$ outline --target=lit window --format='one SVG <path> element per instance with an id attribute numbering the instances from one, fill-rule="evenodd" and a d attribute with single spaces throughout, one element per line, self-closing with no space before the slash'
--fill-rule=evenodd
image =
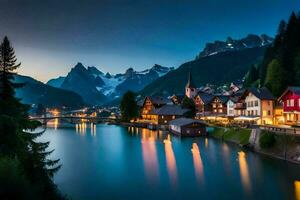
<path id="1" fill-rule="evenodd" d="M 174 116 L 173 114 L 172 119 L 175 119 L 175 115 Z"/>
<path id="2" fill-rule="evenodd" d="M 294 99 L 291 99 L 290 102 L 290 106 L 292 106 L 293 108 L 294 104 Z"/>

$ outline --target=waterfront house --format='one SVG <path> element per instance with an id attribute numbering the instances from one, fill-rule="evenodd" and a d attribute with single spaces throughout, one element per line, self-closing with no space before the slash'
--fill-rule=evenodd
<path id="1" fill-rule="evenodd" d="M 283 114 L 285 123 L 291 125 L 299 125 L 300 123 L 300 87 L 288 87 L 279 98 L 278 100 L 281 102 L 282 102 L 283 108 Z"/>
<path id="2" fill-rule="evenodd" d="M 244 95 L 246 107 L 245 112 L 245 116 L 252 120 L 254 122 L 258 124 L 273 124 L 273 119 L 274 113 L 273 115 L 274 109 L 274 98 L 270 91 L 265 87 L 261 88 L 251 88 L 247 89 Z"/>
<path id="3" fill-rule="evenodd" d="M 200 91 L 195 97 L 194 100 L 196 111 L 196 113 L 197 117 L 206 116 L 211 114 L 212 112 L 212 105 L 211 103 L 214 97 L 213 95 L 205 92 Z"/>
<path id="4" fill-rule="evenodd" d="M 187 118 L 180 118 L 170 121 L 169 126 L 169 131 L 177 135 L 186 137 L 191 136 L 189 137 L 197 136 L 201 136 L 206 135 L 206 125 L 203 121 Z"/>
<path id="5" fill-rule="evenodd" d="M 172 120 L 185 116 L 185 114 L 190 110 L 188 109 L 184 109 L 177 105 L 165 105 L 161 107 L 153 110 L 149 113 L 154 124 L 162 125 L 166 125 Z"/>
<path id="6" fill-rule="evenodd" d="M 154 116 L 149 112 L 153 112 L 152 111 L 159 108 L 167 104 L 169 100 L 163 97 L 157 96 L 147 96 L 147 98 L 146 96 L 142 105 L 140 113 L 141 113 L 141 118 L 144 120 L 152 120 Z"/>

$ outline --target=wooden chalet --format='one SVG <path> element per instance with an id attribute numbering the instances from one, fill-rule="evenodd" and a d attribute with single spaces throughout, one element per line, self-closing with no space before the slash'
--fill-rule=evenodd
<path id="1" fill-rule="evenodd" d="M 212 114 L 215 115 L 226 116 L 227 114 L 227 101 L 229 100 L 229 96 L 219 95 L 216 96 L 215 95 L 211 101 L 212 109 Z"/>
<path id="2" fill-rule="evenodd" d="M 151 115 L 151 118 L 154 124 L 163 125 L 167 125 L 170 121 L 184 116 L 189 110 L 190 109 L 184 109 L 177 105 L 165 105 L 161 107 L 153 110 L 148 114 Z"/>
<path id="3" fill-rule="evenodd" d="M 142 105 L 140 113 L 141 113 L 141 118 L 145 120 L 152 120 L 153 116 L 150 112 L 167 104 L 168 102 L 169 101 L 165 98 L 157 96 L 154 97 L 150 96 L 146 96 L 144 100 Z"/>
<path id="4" fill-rule="evenodd" d="M 194 99 L 196 111 L 196 115 L 199 116 L 206 116 L 211 114 L 212 112 L 212 107 L 211 103 L 214 97 L 212 94 L 210 94 L 203 92 L 198 92 Z"/>

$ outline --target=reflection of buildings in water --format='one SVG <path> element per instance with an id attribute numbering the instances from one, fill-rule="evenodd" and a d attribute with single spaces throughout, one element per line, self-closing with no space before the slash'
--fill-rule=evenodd
<path id="1" fill-rule="evenodd" d="M 249 174 L 247 161 L 246 159 L 246 155 L 243 151 L 239 151 L 241 152 L 238 152 L 238 159 L 240 170 L 241 179 L 243 186 L 245 190 L 245 191 L 249 192 L 251 188 L 250 187 L 250 178 Z"/>
<path id="2" fill-rule="evenodd" d="M 96 135 L 96 124 L 92 123 L 90 125 L 91 136 L 95 137 Z"/>
<path id="3" fill-rule="evenodd" d="M 167 168 L 168 172 L 171 182 L 172 185 L 177 185 L 177 172 L 176 161 L 175 156 L 173 151 L 171 139 L 169 133 L 167 137 L 164 141 L 165 152 L 166 156 Z"/>
<path id="4" fill-rule="evenodd" d="M 300 200 L 300 181 L 296 180 L 294 182 L 295 198 L 296 200 Z"/>
<path id="5" fill-rule="evenodd" d="M 193 155 L 193 159 L 195 174 L 198 181 L 198 182 L 203 183 L 204 179 L 203 169 L 203 165 L 201 157 L 199 148 L 198 147 L 197 143 L 193 143 L 192 145 L 192 149 L 191 150 Z"/>
<path id="6" fill-rule="evenodd" d="M 225 163 L 226 175 L 230 176 L 231 174 L 231 160 L 228 144 L 225 142 L 223 142 L 222 145 L 222 151 L 223 155 L 222 157 Z"/>
<path id="7" fill-rule="evenodd" d="M 79 124 L 76 124 L 76 132 L 80 134 L 81 135 L 85 135 L 86 134 L 86 130 L 87 126 L 86 123 L 83 122 Z"/>
<path id="8" fill-rule="evenodd" d="M 205 148 L 208 148 L 208 138 L 205 138 Z"/>
<path id="9" fill-rule="evenodd" d="M 59 125 L 59 119 L 57 118 L 55 118 L 47 122 L 47 126 L 52 127 L 53 127 L 56 131 Z"/>
<path id="10" fill-rule="evenodd" d="M 158 175 L 158 162 L 156 148 L 156 143 L 155 145 L 156 138 L 154 132 L 151 131 L 147 129 L 142 129 L 142 137 L 141 141 L 142 147 L 142 154 L 144 163 L 145 171 L 147 177 L 150 183 L 156 182 L 159 176 Z"/>
<path id="11" fill-rule="evenodd" d="M 57 130 L 59 123 L 59 122 L 58 118 L 55 118 L 54 121 L 54 129 Z"/>

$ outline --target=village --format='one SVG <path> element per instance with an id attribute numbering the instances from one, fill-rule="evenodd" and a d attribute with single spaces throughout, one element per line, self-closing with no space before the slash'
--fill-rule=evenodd
<path id="1" fill-rule="evenodd" d="M 266 87 L 258 88 L 243 88 L 242 83 L 231 83 L 230 87 L 230 91 L 225 94 L 215 94 L 205 88 L 203 89 L 198 89 L 192 78 L 192 74 L 189 72 L 187 83 L 185 87 L 185 94 L 176 94 L 168 98 L 157 96 L 147 96 L 142 100 L 137 103 L 140 109 L 140 117 L 131 121 L 132 124 L 153 129 L 167 129 L 176 134 L 183 136 L 197 136 L 206 134 L 204 127 L 208 124 L 222 126 L 235 126 L 247 128 L 256 127 L 266 128 L 274 130 L 285 131 L 291 129 L 295 133 L 300 130 L 296 129 L 300 124 L 300 87 L 288 87 L 279 98 L 275 98 L 272 94 Z M 194 102 L 195 112 L 193 116 L 188 114 L 190 110 L 182 106 L 184 98 L 188 98 Z"/>

